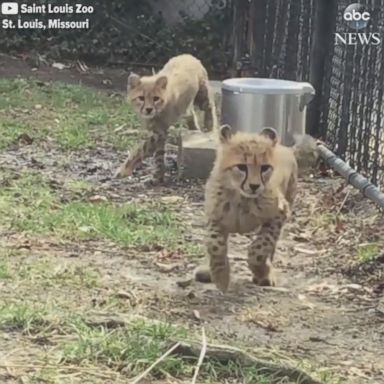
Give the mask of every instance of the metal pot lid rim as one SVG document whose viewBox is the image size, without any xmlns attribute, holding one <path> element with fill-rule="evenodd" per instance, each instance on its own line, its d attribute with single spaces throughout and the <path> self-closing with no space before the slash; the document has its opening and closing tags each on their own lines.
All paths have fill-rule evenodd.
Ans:
<svg viewBox="0 0 384 384">
<path fill-rule="evenodd" d="M 222 81 L 222 89 L 242 93 L 265 94 L 298 94 L 315 93 L 314 89 L 310 83 L 276 79 L 264 78 L 233 78 Z"/>
</svg>

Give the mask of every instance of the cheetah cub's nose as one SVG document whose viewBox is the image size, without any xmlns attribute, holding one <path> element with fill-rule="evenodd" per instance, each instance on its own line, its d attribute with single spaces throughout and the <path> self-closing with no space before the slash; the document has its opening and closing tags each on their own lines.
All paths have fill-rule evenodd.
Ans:
<svg viewBox="0 0 384 384">
<path fill-rule="evenodd" d="M 146 113 L 149 114 L 153 111 L 153 108 L 149 107 L 145 109 Z"/>
<path fill-rule="evenodd" d="M 259 184 L 249 184 L 249 186 L 252 192 L 255 193 L 260 186 Z"/>
</svg>

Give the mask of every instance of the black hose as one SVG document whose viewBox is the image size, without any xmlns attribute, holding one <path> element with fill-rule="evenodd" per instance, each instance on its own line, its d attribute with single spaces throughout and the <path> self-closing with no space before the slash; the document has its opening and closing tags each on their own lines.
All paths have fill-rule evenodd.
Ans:
<svg viewBox="0 0 384 384">
<path fill-rule="evenodd" d="M 359 190 L 365 196 L 377 204 L 384 209 L 384 194 L 374 185 L 367 179 L 361 175 L 356 171 L 339 158 L 331 151 L 323 145 L 319 143 L 318 146 L 319 154 L 322 159 L 328 163 L 328 165 L 336 171 L 347 180 L 349 184 L 350 184 Z"/>
</svg>

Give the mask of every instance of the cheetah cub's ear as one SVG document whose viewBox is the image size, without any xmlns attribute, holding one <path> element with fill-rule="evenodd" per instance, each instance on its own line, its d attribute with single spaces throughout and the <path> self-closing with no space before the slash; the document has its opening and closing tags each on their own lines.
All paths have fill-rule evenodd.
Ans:
<svg viewBox="0 0 384 384">
<path fill-rule="evenodd" d="M 135 88 L 139 85 L 141 81 L 140 80 L 140 76 L 135 73 L 131 72 L 129 76 L 128 75 L 128 80 L 127 89 L 128 91 Z"/>
<path fill-rule="evenodd" d="M 264 127 L 260 133 L 262 135 L 268 137 L 272 142 L 275 146 L 278 141 L 278 136 L 277 132 L 274 128 L 270 127 Z"/>
<path fill-rule="evenodd" d="M 158 77 L 155 83 L 155 86 L 161 88 L 161 89 L 165 89 L 168 83 L 168 78 L 165 76 L 162 76 Z"/>
<path fill-rule="evenodd" d="M 227 142 L 232 136 L 233 134 L 231 126 L 227 124 L 225 124 L 220 127 L 220 141 L 223 143 Z"/>
</svg>

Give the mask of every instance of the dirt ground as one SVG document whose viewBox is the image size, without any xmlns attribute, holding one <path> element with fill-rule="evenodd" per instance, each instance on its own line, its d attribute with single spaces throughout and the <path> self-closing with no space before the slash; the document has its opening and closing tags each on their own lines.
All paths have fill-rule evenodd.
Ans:
<svg viewBox="0 0 384 384">
<path fill-rule="evenodd" d="M 230 246 L 233 282 L 229 292 L 224 296 L 211 285 L 197 284 L 191 280 L 193 270 L 204 257 L 188 259 L 177 254 L 165 254 L 156 250 L 126 253 L 105 243 L 91 242 L 63 246 L 55 241 L 42 243 L 29 238 L 22 239 L 14 233 L 9 233 L 1 239 L 4 247 L 23 242 L 30 255 L 41 252 L 53 254 L 57 264 L 64 263 L 95 268 L 102 274 L 102 286 L 97 297 L 92 298 L 101 312 L 102 302 L 114 292 L 119 292 L 122 312 L 166 320 L 196 328 L 204 324 L 208 333 L 227 342 L 234 340 L 248 346 L 288 355 L 295 360 L 306 360 L 339 376 L 347 383 L 384 383 L 384 377 L 384 289 L 383 216 L 373 205 L 339 179 L 330 174 L 326 176 L 318 174 L 301 180 L 293 218 L 286 225 L 277 251 L 276 264 L 278 275 L 278 288 L 257 288 L 250 281 L 250 274 L 246 266 L 246 248 L 248 240 L 245 236 L 232 236 Z M 112 171 L 122 158 L 122 154 L 112 153 L 102 148 L 82 151 L 69 160 L 69 167 L 59 169 L 54 165 L 60 163 L 66 155 L 56 150 L 39 151 L 33 144 L 7 150 L 0 154 L 0 164 L 7 169 L 36 169 L 51 178 L 55 178 L 59 192 L 67 179 L 86 180 L 94 185 L 94 192 L 113 201 L 146 201 L 160 199 L 176 208 L 190 228 L 190 239 L 200 244 L 204 235 L 203 198 L 203 184 L 199 182 L 176 182 L 173 178 L 166 186 L 148 189 L 136 178 L 132 180 L 112 180 Z M 0 56 L 0 77 L 31 77 L 43 80 L 57 80 L 79 83 L 107 91 L 124 91 L 126 72 L 122 70 L 92 69 L 85 73 L 75 69 L 58 70 L 44 65 L 36 70 L 23 59 Z M 361 261 L 358 256 L 360 248 L 372 243 L 378 244 L 376 257 Z M 88 300 L 79 292 L 74 300 Z M 138 175 L 145 175 L 145 168 Z"/>
</svg>

